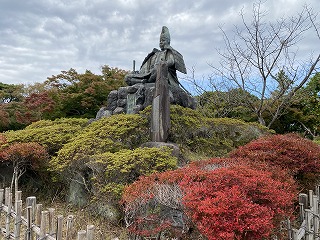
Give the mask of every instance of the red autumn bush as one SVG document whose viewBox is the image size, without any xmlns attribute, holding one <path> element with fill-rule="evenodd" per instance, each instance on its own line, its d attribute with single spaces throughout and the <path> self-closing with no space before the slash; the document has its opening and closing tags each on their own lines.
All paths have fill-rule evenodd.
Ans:
<svg viewBox="0 0 320 240">
<path fill-rule="evenodd" d="M 0 163 L 5 164 L 9 166 L 11 165 L 13 169 L 12 181 L 11 185 L 15 184 L 15 190 L 18 191 L 18 181 L 27 170 L 30 169 L 34 170 L 39 169 L 45 165 L 47 159 L 48 160 L 49 156 L 44 146 L 34 142 L 24 143 L 19 143 L 7 144 L 5 137 L 0 135 Z"/>
<path fill-rule="evenodd" d="M 224 167 L 239 166 L 239 165 L 243 166 L 247 166 L 249 168 L 254 169 L 258 169 L 262 171 L 270 172 L 271 174 L 271 178 L 282 182 L 287 182 L 290 184 L 294 183 L 293 182 L 292 175 L 291 175 L 286 171 L 284 171 L 281 167 L 277 166 L 273 166 L 269 164 L 266 162 L 252 161 L 251 159 L 247 158 L 242 158 L 235 157 L 231 158 L 214 158 L 206 160 L 196 161 L 193 162 L 188 165 L 193 168 L 193 167 L 198 168 L 205 170 L 212 170 Z M 296 184 L 295 183 L 292 190 L 296 189 Z"/>
<path fill-rule="evenodd" d="M 272 178 L 272 173 L 253 169 L 247 166 L 239 166 L 224 167 L 216 169 L 212 171 L 198 171 L 197 174 L 189 174 L 184 177 L 180 184 L 184 193 L 183 203 L 187 210 L 187 214 L 192 220 L 202 234 L 206 236 L 209 240 L 222 239 L 260 239 L 263 237 L 268 237 L 283 218 L 293 212 L 293 201 L 297 193 L 293 191 L 294 181 L 282 182 Z"/>
<path fill-rule="evenodd" d="M 123 196 L 121 201 L 124 206 L 125 218 L 125 222 L 130 232 L 135 235 L 142 236 L 156 236 L 162 232 L 168 235 L 181 236 L 187 233 L 190 226 L 190 222 L 184 212 L 184 207 L 182 203 L 183 194 L 179 185 L 179 183 L 186 173 L 184 169 L 178 169 L 161 173 L 157 173 L 147 177 L 142 177 L 137 181 L 127 187 L 124 191 Z"/>
<path fill-rule="evenodd" d="M 177 236 L 187 235 L 189 229 L 194 226 L 205 236 L 209 239 L 259 239 L 263 236 L 269 236 L 274 228 L 282 220 L 284 215 L 289 216 L 292 212 L 292 203 L 296 195 L 294 182 L 290 176 L 284 181 L 272 177 L 277 176 L 285 177 L 279 171 L 278 175 L 264 170 L 256 170 L 243 159 L 210 159 L 212 160 L 195 162 L 184 168 L 142 178 L 125 189 L 122 201 L 125 207 L 125 219 L 130 231 L 138 235 L 149 236 L 155 236 L 161 232 Z"/>
<path fill-rule="evenodd" d="M 233 151 L 230 155 L 231 158 L 246 158 L 253 162 L 259 163 L 260 162 L 266 163 L 271 166 L 281 167 L 282 169 L 286 170 L 299 181 L 299 182 L 307 191 L 311 186 L 313 189 L 313 184 L 320 174 L 320 146 L 310 140 L 300 137 L 295 134 L 286 134 L 284 135 L 276 135 L 266 136 L 251 142 Z"/>
</svg>

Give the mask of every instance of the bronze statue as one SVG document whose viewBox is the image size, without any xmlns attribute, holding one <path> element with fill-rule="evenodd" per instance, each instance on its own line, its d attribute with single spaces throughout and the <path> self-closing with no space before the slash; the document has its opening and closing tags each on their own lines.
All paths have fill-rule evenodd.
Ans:
<svg viewBox="0 0 320 240">
<path fill-rule="evenodd" d="M 107 100 L 107 106 L 100 109 L 97 115 L 96 119 L 106 116 L 123 113 L 132 114 L 137 113 L 152 104 L 153 99 L 158 96 L 159 86 L 157 89 L 157 79 L 160 79 L 162 85 L 167 84 L 159 90 L 166 89 L 162 92 L 168 92 L 168 99 L 159 101 L 159 110 L 161 104 L 170 100 L 170 104 L 174 104 L 193 109 L 196 109 L 196 101 L 191 95 L 179 82 L 177 76 L 177 72 L 186 73 L 185 63 L 181 54 L 170 46 L 170 35 L 167 27 L 163 26 L 160 36 L 160 41 L 159 45 L 161 50 L 155 49 L 145 58 L 139 71 L 134 71 L 126 75 L 125 80 L 128 86 L 122 87 L 109 93 Z M 164 73 L 160 74 L 158 70 L 164 65 L 166 66 L 165 75 Z"/>
<path fill-rule="evenodd" d="M 168 28 L 165 26 L 163 26 L 160 36 L 160 41 L 159 46 L 161 50 L 155 49 L 150 53 L 147 56 L 144 60 L 139 71 L 130 73 L 131 74 L 126 75 L 125 80 L 129 86 L 133 85 L 137 83 L 154 83 L 156 79 L 157 69 L 157 65 L 161 63 L 161 61 L 165 61 L 168 66 L 168 73 L 169 71 L 168 77 L 169 85 L 179 87 L 179 82 L 177 76 L 176 69 L 182 73 L 187 73 L 183 57 L 181 54 L 170 46 L 170 36 Z"/>
</svg>

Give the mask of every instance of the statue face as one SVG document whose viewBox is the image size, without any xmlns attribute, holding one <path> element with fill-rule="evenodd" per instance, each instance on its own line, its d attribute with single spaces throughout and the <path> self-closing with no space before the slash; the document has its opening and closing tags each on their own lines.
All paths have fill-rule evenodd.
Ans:
<svg viewBox="0 0 320 240">
<path fill-rule="evenodd" d="M 159 46 L 161 50 L 164 50 L 165 46 L 168 46 L 169 44 L 169 43 L 168 39 L 164 37 L 160 37 L 160 41 Z"/>
</svg>

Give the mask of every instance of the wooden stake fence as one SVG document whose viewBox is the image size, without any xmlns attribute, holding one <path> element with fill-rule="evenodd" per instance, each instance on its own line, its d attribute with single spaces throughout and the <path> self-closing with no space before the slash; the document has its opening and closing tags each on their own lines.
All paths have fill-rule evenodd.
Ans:
<svg viewBox="0 0 320 240">
<path fill-rule="evenodd" d="M 290 221 L 288 221 L 288 226 L 289 240 L 299 240 L 303 239 L 308 240 L 320 240 L 319 224 L 320 222 L 319 199 L 320 186 L 317 185 L 315 193 L 310 189 L 308 194 L 299 194 L 300 220 L 301 224 L 299 229 L 292 228 Z"/>
<path fill-rule="evenodd" d="M 86 230 L 82 230 L 78 232 L 77 236 L 75 236 L 73 227 L 74 217 L 73 215 L 67 216 L 64 226 L 64 219 L 62 215 L 55 216 L 55 211 L 52 207 L 47 210 L 42 210 L 42 204 L 36 204 L 36 197 L 28 197 L 26 200 L 26 206 L 23 208 L 21 197 L 21 191 L 16 192 L 14 198 L 14 204 L 12 193 L 10 188 L 0 189 L 0 238 L 4 235 L 4 239 L 25 240 L 34 240 L 35 238 L 41 240 L 70 240 L 74 239 L 81 240 L 94 240 L 94 225 L 88 225 Z M 25 210 L 25 215 L 23 215 L 23 210 Z"/>
</svg>

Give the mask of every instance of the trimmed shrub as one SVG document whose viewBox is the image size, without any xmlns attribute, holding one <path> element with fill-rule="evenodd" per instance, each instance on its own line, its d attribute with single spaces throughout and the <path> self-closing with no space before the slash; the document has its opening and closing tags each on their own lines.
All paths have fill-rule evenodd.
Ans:
<svg viewBox="0 0 320 240">
<path fill-rule="evenodd" d="M 288 172 L 296 179 L 305 190 L 312 189 L 315 183 L 319 178 L 320 172 L 320 146 L 310 140 L 301 137 L 295 134 L 287 134 L 283 135 L 278 135 L 266 136 L 253 141 L 244 146 L 238 148 L 231 153 L 229 157 L 242 157 L 250 159 L 250 161 L 258 163 L 264 162 L 271 166 L 279 167 Z"/>
<path fill-rule="evenodd" d="M 235 148 L 251 141 L 263 135 L 268 133 L 268 129 L 259 125 L 245 122 L 240 120 L 224 118 L 206 118 L 196 111 L 178 106 L 171 106 L 171 122 L 172 126 L 171 131 L 170 140 L 186 147 L 192 151 L 211 157 L 225 156 L 229 152 Z"/>
<path fill-rule="evenodd" d="M 146 120 L 138 115 L 114 115 L 108 118 L 102 118 L 92 123 L 87 127 L 68 143 L 63 146 L 58 153 L 51 161 L 51 170 L 60 172 L 67 171 L 69 174 L 75 171 L 79 172 L 86 168 L 85 163 L 90 162 L 92 155 L 101 154 L 106 152 L 110 152 L 112 153 L 117 152 L 122 149 L 132 149 L 145 142 L 148 137 L 148 132 L 146 124 Z"/>
<path fill-rule="evenodd" d="M 92 171 L 92 176 L 91 180 L 93 181 L 94 189 L 93 191 L 96 196 L 100 195 L 103 199 L 107 192 L 110 199 L 110 192 L 118 201 L 121 196 L 124 187 L 138 179 L 141 176 L 147 176 L 151 174 L 177 168 L 177 158 L 172 156 L 172 149 L 165 147 L 160 148 L 138 148 L 133 150 L 125 149 L 115 153 L 108 152 L 92 156 L 93 160 L 86 164 Z M 101 198 L 99 198 L 100 202 Z"/>
<path fill-rule="evenodd" d="M 293 202 L 296 192 L 292 191 L 292 185 L 287 182 L 282 182 L 272 178 L 272 173 L 264 171 L 253 169 L 247 166 L 239 166 L 225 167 L 219 168 L 212 171 L 200 171 L 195 174 L 185 176 L 180 185 L 185 194 L 183 199 L 183 203 L 187 210 L 187 213 L 202 234 L 206 236 L 209 240 L 228 239 L 248 239 L 252 240 L 270 236 L 283 218 L 293 212 Z"/>
<path fill-rule="evenodd" d="M 163 173 L 157 173 L 147 177 L 143 176 L 137 181 L 126 187 L 123 194 L 121 202 L 124 206 L 124 211 L 125 215 L 124 220 L 131 234 L 138 236 L 147 236 L 152 237 L 159 236 L 161 233 L 166 235 L 166 237 L 174 237 L 186 235 L 192 225 L 184 211 L 184 207 L 182 201 L 183 193 L 179 185 L 180 182 L 186 173 L 184 168 L 183 168 L 172 171 L 167 171 Z"/>
<path fill-rule="evenodd" d="M 195 162 L 184 168 L 144 177 L 126 188 L 122 200 L 125 207 L 125 219 L 130 231 L 135 234 L 145 236 L 156 236 L 162 233 L 168 236 L 188 236 L 192 229 L 196 228 L 209 239 L 260 239 L 271 235 L 275 227 L 284 216 L 289 216 L 293 211 L 293 201 L 296 195 L 296 189 L 293 179 L 286 176 L 279 171 L 275 174 L 264 169 L 258 170 L 246 163 L 246 159 L 210 159 L 212 160 Z M 286 181 L 280 181 L 286 177 Z"/>
<path fill-rule="evenodd" d="M 216 156 L 224 156 L 235 148 L 245 144 L 261 136 L 270 132 L 267 128 L 255 123 L 247 123 L 240 120 L 224 118 L 209 118 L 205 117 L 198 112 L 194 110 L 177 105 L 170 105 L 170 111 L 171 127 L 169 137 L 169 141 L 178 144 L 185 155 L 190 155 L 190 152 L 196 155 L 200 155 L 206 158 Z M 150 107 L 148 107 L 140 114 L 150 118 Z"/>
<path fill-rule="evenodd" d="M 23 143 L 32 142 L 36 142 L 46 147 L 50 155 L 54 155 L 59 150 L 67 143 L 79 133 L 80 133 L 87 124 L 89 119 L 60 118 L 53 121 L 49 120 L 43 120 L 35 122 L 25 128 L 26 129 L 15 131 L 9 131 L 4 133 L 9 143 L 20 142 L 25 142 Z"/>
</svg>

